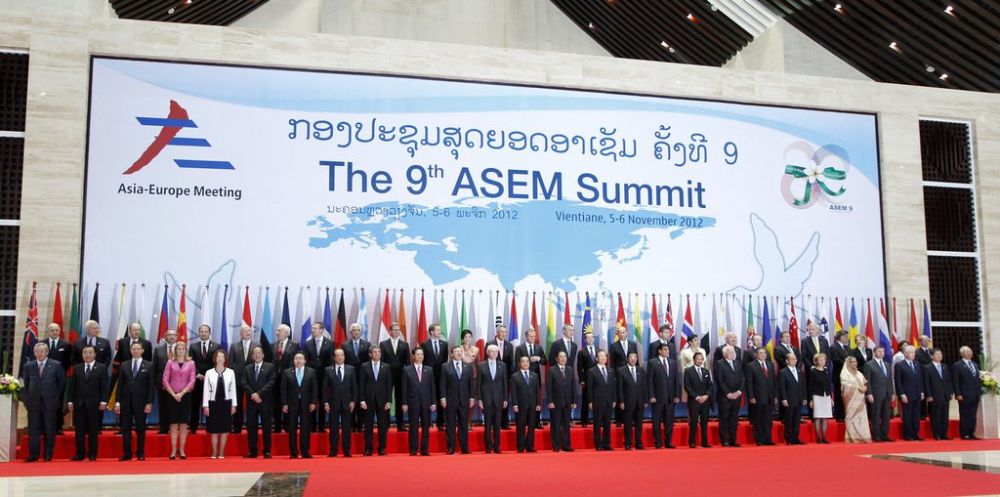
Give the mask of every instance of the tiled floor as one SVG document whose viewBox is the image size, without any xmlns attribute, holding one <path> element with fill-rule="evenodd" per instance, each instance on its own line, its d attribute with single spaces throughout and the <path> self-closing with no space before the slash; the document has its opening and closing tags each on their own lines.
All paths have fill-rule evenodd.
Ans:
<svg viewBox="0 0 1000 497">
<path fill-rule="evenodd" d="M 92 476 L 0 477 L 0 497 L 34 497 L 38 496 L 57 497 L 74 497 L 82 495 L 108 497 L 141 497 L 154 495 L 158 497 L 233 497 L 248 496 L 271 497 L 301 497 L 308 475 L 304 473 L 268 473 L 252 472 L 246 473 L 109 475 Z"/>
<path fill-rule="evenodd" d="M 1000 450 L 984 451 L 940 452 L 896 454 L 883 454 L 870 456 L 877 459 L 892 460 L 907 462 L 974 471 L 1000 474 Z"/>
</svg>

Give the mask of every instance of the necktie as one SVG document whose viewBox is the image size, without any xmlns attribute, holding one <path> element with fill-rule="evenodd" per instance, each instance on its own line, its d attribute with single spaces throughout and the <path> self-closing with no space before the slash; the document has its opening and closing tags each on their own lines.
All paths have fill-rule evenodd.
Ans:
<svg viewBox="0 0 1000 497">
<path fill-rule="evenodd" d="M 203 356 L 207 356 L 208 354 L 208 345 L 207 343 L 203 343 Z"/>
<path fill-rule="evenodd" d="M 532 344 L 528 344 L 528 353 L 529 357 L 533 355 L 533 346 Z"/>
<path fill-rule="evenodd" d="M 607 375 L 605 370 L 602 366 L 600 369 L 604 382 L 607 382 Z"/>
<path fill-rule="evenodd" d="M 818 342 L 818 337 L 813 337 L 813 342 L 815 351 L 818 353 L 820 351 L 819 340 Z"/>
<path fill-rule="evenodd" d="M 284 348 L 284 341 L 283 341 L 279 343 L 278 353 L 278 357 L 279 361 L 282 357 Z"/>
<path fill-rule="evenodd" d="M 593 346 L 589 346 L 588 349 L 590 355 L 592 359 L 595 357 L 594 350 Z"/>
<path fill-rule="evenodd" d="M 459 379 L 461 379 L 462 374 L 461 361 L 457 361 L 453 364 L 455 364 L 456 374 Z"/>
<path fill-rule="evenodd" d="M 732 360 L 729 360 L 728 362 L 730 366 L 733 371 L 734 372 L 735 372 L 735 368 L 734 363 Z"/>
<path fill-rule="evenodd" d="M 354 346 L 354 355 L 357 357 L 359 354 L 359 346 L 358 341 L 355 340 L 353 343 L 354 343 L 353 348 Z"/>
<path fill-rule="evenodd" d="M 336 369 L 336 374 L 338 382 L 341 382 L 342 380 L 342 373 L 341 368 L 339 365 Z"/>
<path fill-rule="evenodd" d="M 977 375 L 977 371 L 975 365 L 970 361 L 966 361 L 966 363 L 973 374 L 974 376 Z"/>
<path fill-rule="evenodd" d="M 630 367 L 631 374 L 634 382 L 638 382 L 637 381 L 636 371 L 634 367 Z"/>
<path fill-rule="evenodd" d="M 765 377 L 768 377 L 768 368 L 767 368 L 765 363 L 763 362 L 760 363 L 760 364 L 763 371 Z"/>
<path fill-rule="evenodd" d="M 89 376 L 91 369 L 91 365 L 89 364 L 87 364 L 85 368 L 85 376 Z"/>
<path fill-rule="evenodd" d="M 51 350 L 55 350 L 56 342 L 55 340 L 50 340 L 50 348 Z"/>
<path fill-rule="evenodd" d="M 440 354 L 439 353 L 438 341 L 436 340 L 433 341 L 434 352 L 434 356 L 436 357 Z"/>
<path fill-rule="evenodd" d="M 880 369 L 884 376 L 887 376 L 887 374 L 884 363 L 882 360 L 878 360 L 877 362 L 878 362 Z"/>
<path fill-rule="evenodd" d="M 40 362 L 42 363 L 39 363 L 39 376 L 41 377 L 43 373 L 44 369 L 44 362 Z"/>
<path fill-rule="evenodd" d="M 303 370 L 298 368 L 296 370 L 296 376 L 298 385 L 301 386 L 303 377 Z"/>
<path fill-rule="evenodd" d="M 378 380 L 379 368 L 379 363 L 373 363 L 373 368 L 374 378 L 376 382 Z"/>
<path fill-rule="evenodd" d="M 790 371 L 792 371 L 793 377 L 797 383 L 798 379 L 797 372 L 794 368 Z"/>
<path fill-rule="evenodd" d="M 417 379 L 418 377 L 418 382 L 422 382 L 422 366 L 418 366 L 416 369 Z"/>
<path fill-rule="evenodd" d="M 132 374 L 133 380 L 136 376 L 138 371 L 139 363 L 137 360 L 133 360 Z"/>
<path fill-rule="evenodd" d="M 526 384 L 529 384 L 529 379 L 528 372 L 526 371 L 522 371 L 524 379 Z"/>
<path fill-rule="evenodd" d="M 565 378 L 565 370 L 564 366 L 560 365 L 560 372 Z"/>
<path fill-rule="evenodd" d="M 940 363 L 937 363 L 936 366 L 937 371 L 939 376 L 939 378 L 943 378 L 942 371 L 942 369 Z"/>
<path fill-rule="evenodd" d="M 255 368 L 255 374 L 254 378 L 255 382 L 256 383 L 259 378 L 260 370 L 261 369 L 261 365 L 258 363 Z"/>
<path fill-rule="evenodd" d="M 491 375 L 491 379 L 495 379 L 496 367 L 496 363 L 492 360 L 489 364 L 490 373 Z"/>
<path fill-rule="evenodd" d="M 701 367 L 696 367 L 697 376 L 699 377 L 699 381 L 703 379 Z"/>
<path fill-rule="evenodd" d="M 320 356 L 321 354 L 321 350 L 322 340 L 317 340 L 315 341 L 316 345 L 316 348 L 317 356 Z"/>
<path fill-rule="evenodd" d="M 243 343 L 244 359 L 244 363 L 247 362 L 248 358 L 249 350 L 249 344 L 246 342 Z"/>
<path fill-rule="evenodd" d="M 915 368 L 912 362 L 913 361 L 907 361 L 908 364 L 913 372 L 915 373 Z"/>
<path fill-rule="evenodd" d="M 89 345 L 94 346 L 94 338 L 92 337 L 90 337 L 89 341 Z"/>
</svg>

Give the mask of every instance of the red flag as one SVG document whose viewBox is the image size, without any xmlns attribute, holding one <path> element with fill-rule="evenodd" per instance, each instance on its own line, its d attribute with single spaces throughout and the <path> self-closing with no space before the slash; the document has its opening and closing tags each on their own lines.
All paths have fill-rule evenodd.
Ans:
<svg viewBox="0 0 1000 497">
<path fill-rule="evenodd" d="M 409 342 L 409 336 L 407 328 L 406 319 L 405 309 L 404 304 L 404 289 L 401 288 L 399 294 L 399 303 L 397 312 L 398 314 L 398 322 L 400 326 L 401 334 L 403 340 Z"/>
<path fill-rule="evenodd" d="M 898 337 L 898 323 L 897 318 L 898 310 L 895 296 L 893 298 L 893 320 L 892 331 L 890 334 L 892 342 L 893 350 L 894 352 L 899 350 Z"/>
<path fill-rule="evenodd" d="M 36 283 L 32 281 L 32 289 L 30 297 L 23 338 L 19 368 L 19 372 L 23 375 L 23 370 L 26 364 L 34 358 L 33 349 L 39 338 L 38 321 L 38 312 L 36 296 Z"/>
<path fill-rule="evenodd" d="M 248 285 L 245 289 L 245 295 L 242 314 L 242 324 L 252 328 L 252 314 L 250 304 L 249 293 L 249 289 Z"/>
<path fill-rule="evenodd" d="M 839 305 L 839 298 L 835 298 L 835 321 L 834 332 L 838 332 L 844 329 L 843 325 L 843 321 Z"/>
<path fill-rule="evenodd" d="M 568 292 L 564 292 L 565 296 L 564 305 L 564 324 L 571 324 L 571 319 L 570 306 L 569 301 Z M 578 292 L 577 294 L 579 299 Z"/>
<path fill-rule="evenodd" d="M 539 326 L 536 309 L 536 296 L 535 292 L 532 292 L 531 317 L 531 326 L 536 332 L 536 343 L 542 343 L 539 336 Z"/>
<path fill-rule="evenodd" d="M 914 301 L 910 298 L 910 327 L 908 341 L 914 346 L 919 346 L 919 333 L 916 314 L 915 313 Z"/>
<path fill-rule="evenodd" d="M 680 349 L 683 349 L 686 345 L 689 331 L 693 333 L 693 321 L 690 300 L 690 296 L 689 293 L 686 297 L 686 302 L 684 318 L 682 325 L 682 331 L 681 335 Z"/>
<path fill-rule="evenodd" d="M 343 287 L 342 287 L 338 307 L 337 316 L 335 324 L 334 341 L 335 348 L 340 348 L 343 343 L 347 341 L 347 335 L 346 312 Z"/>
<path fill-rule="evenodd" d="M 872 318 L 871 305 L 871 300 L 869 297 L 867 305 L 867 322 L 865 328 L 865 334 L 868 340 L 869 347 L 873 347 L 879 343 L 876 340 Z"/>
<path fill-rule="evenodd" d="M 426 315 L 424 295 L 424 290 L 421 288 L 421 294 L 417 328 L 417 345 L 420 346 L 428 339 L 428 327 Z"/>
<path fill-rule="evenodd" d="M 58 324 L 60 328 L 60 339 L 64 338 L 65 334 L 63 327 L 63 307 L 61 299 L 61 289 L 60 291 L 61 284 L 57 282 L 56 292 L 55 293 L 51 323 Z"/>
<path fill-rule="evenodd" d="M 627 321 L 626 317 L 625 308 L 623 304 L 621 293 L 619 291 L 618 296 L 618 303 L 616 321 L 616 335 L 615 340 L 617 340 L 617 327 L 618 325 L 627 327 Z"/>
<path fill-rule="evenodd" d="M 790 297 L 791 314 L 788 329 L 790 336 L 791 343 L 795 348 L 799 348 L 799 329 L 797 319 L 795 315 L 794 297 Z"/>
<path fill-rule="evenodd" d="M 182 291 L 180 299 L 179 316 L 178 314 L 177 329 L 178 341 L 187 342 L 187 336 L 188 334 L 186 318 L 186 285 L 182 285 Z M 161 326 L 163 335 L 165 336 L 167 323 L 166 325 L 165 316 L 161 316 Z M 162 339 L 164 337 L 158 337 L 158 344 Z"/>
<path fill-rule="evenodd" d="M 386 289 L 386 293 L 384 301 L 383 308 L 381 315 L 381 328 L 386 335 L 384 339 L 380 333 L 379 341 L 390 337 L 388 333 L 391 328 L 392 320 L 389 298 L 389 289 Z"/>
<path fill-rule="evenodd" d="M 658 333 L 659 328 L 660 327 L 655 293 L 652 297 L 652 301 L 651 316 L 650 314 L 652 333 L 654 334 Z"/>
</svg>

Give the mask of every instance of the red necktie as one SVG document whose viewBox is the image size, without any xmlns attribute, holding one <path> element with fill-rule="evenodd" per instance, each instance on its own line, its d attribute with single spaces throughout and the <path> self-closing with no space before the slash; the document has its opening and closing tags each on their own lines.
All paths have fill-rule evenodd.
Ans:
<svg viewBox="0 0 1000 497">
<path fill-rule="evenodd" d="M 765 376 L 766 377 L 768 377 L 768 370 L 765 363 L 761 363 L 762 369 Z"/>
</svg>

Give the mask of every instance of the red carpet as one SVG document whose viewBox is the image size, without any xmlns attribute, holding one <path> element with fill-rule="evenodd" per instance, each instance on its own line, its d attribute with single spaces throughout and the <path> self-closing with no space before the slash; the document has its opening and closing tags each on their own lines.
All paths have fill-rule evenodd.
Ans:
<svg viewBox="0 0 1000 497">
<path fill-rule="evenodd" d="M 900 442 L 889 444 L 851 445 L 847 444 L 764 447 L 659 450 L 599 452 L 584 450 L 568 453 L 518 454 L 507 450 L 502 456 L 484 454 L 420 457 L 395 454 L 384 457 L 292 460 L 282 458 L 269 460 L 229 457 L 219 461 L 200 458 L 173 461 L 162 459 L 121 463 L 110 459 L 93 462 L 10 463 L 3 466 L 5 476 L 32 476 L 142 473 L 279 472 L 310 472 L 305 496 L 351 495 L 385 488 L 387 476 L 409 497 L 464 495 L 474 492 L 478 496 L 542 495 L 607 496 L 610 490 L 638 495 L 661 495 L 670 490 L 696 489 L 699 495 L 739 494 L 773 496 L 784 488 L 796 493 L 819 494 L 846 491 L 856 495 L 907 496 L 980 495 L 1000 491 L 1000 475 L 894 461 L 874 460 L 864 455 L 882 453 L 1000 450 L 1000 440 L 982 441 Z M 836 468 L 837 478 L 829 476 Z"/>
<path fill-rule="evenodd" d="M 99 438 L 99 458 L 118 458 L 121 454 L 121 437 L 106 429 Z M 146 456 L 151 458 L 168 456 L 170 451 L 169 436 L 148 431 L 146 443 Z M 188 436 L 186 452 L 189 457 L 207 457 L 210 453 L 210 437 L 203 431 Z M 57 438 L 54 459 L 69 459 L 75 452 L 74 434 L 69 431 Z M 388 437 L 388 452 L 392 454 L 408 454 L 408 434 L 392 429 Z M 593 448 L 591 428 L 574 427 L 571 432 L 572 446 L 577 449 L 589 450 Z M 246 434 L 230 435 L 226 452 L 226 456 L 237 457 L 247 453 Z M 327 433 L 315 433 L 312 437 L 312 455 L 327 455 L 329 446 Z M 282 433 L 273 436 L 272 455 L 277 456 L 288 456 L 287 435 Z M 446 449 L 445 434 L 432 428 L 430 447 L 431 453 L 444 453 Z M 675 424 L 673 443 L 679 447 L 687 447 L 688 425 L 684 422 Z M 480 426 L 469 434 L 470 449 L 474 452 L 483 452 L 483 434 Z M 552 448 L 548 428 L 536 431 L 536 449 L 545 450 Z M 514 430 L 501 432 L 501 446 L 503 450 L 514 451 L 517 445 Z M 753 445 L 752 432 L 748 422 L 742 420 L 739 427 L 739 442 L 744 445 Z M 844 427 L 831 421 L 827 436 L 830 441 L 843 441 Z M 811 421 L 802 423 L 800 438 L 807 443 L 814 443 L 815 436 Z M 614 428 L 612 434 L 612 447 L 623 448 L 624 435 L 622 429 Z M 363 435 L 355 432 L 352 442 L 352 452 L 356 454 L 363 452 Z M 890 438 L 899 439 L 901 435 L 901 422 L 894 417 L 890 431 Z M 773 428 L 773 440 L 781 445 L 784 441 L 781 423 L 776 422 Z M 711 422 L 709 428 L 710 444 L 719 444 L 717 423 Z M 653 446 L 651 425 L 644 423 L 644 443 L 648 448 Z M 27 439 L 25 435 L 18 448 L 18 459 L 27 458 Z M 950 436 L 958 438 L 958 421 L 953 419 L 950 429 Z M 929 424 L 925 421 L 922 427 L 922 437 L 931 439 Z"/>
</svg>

